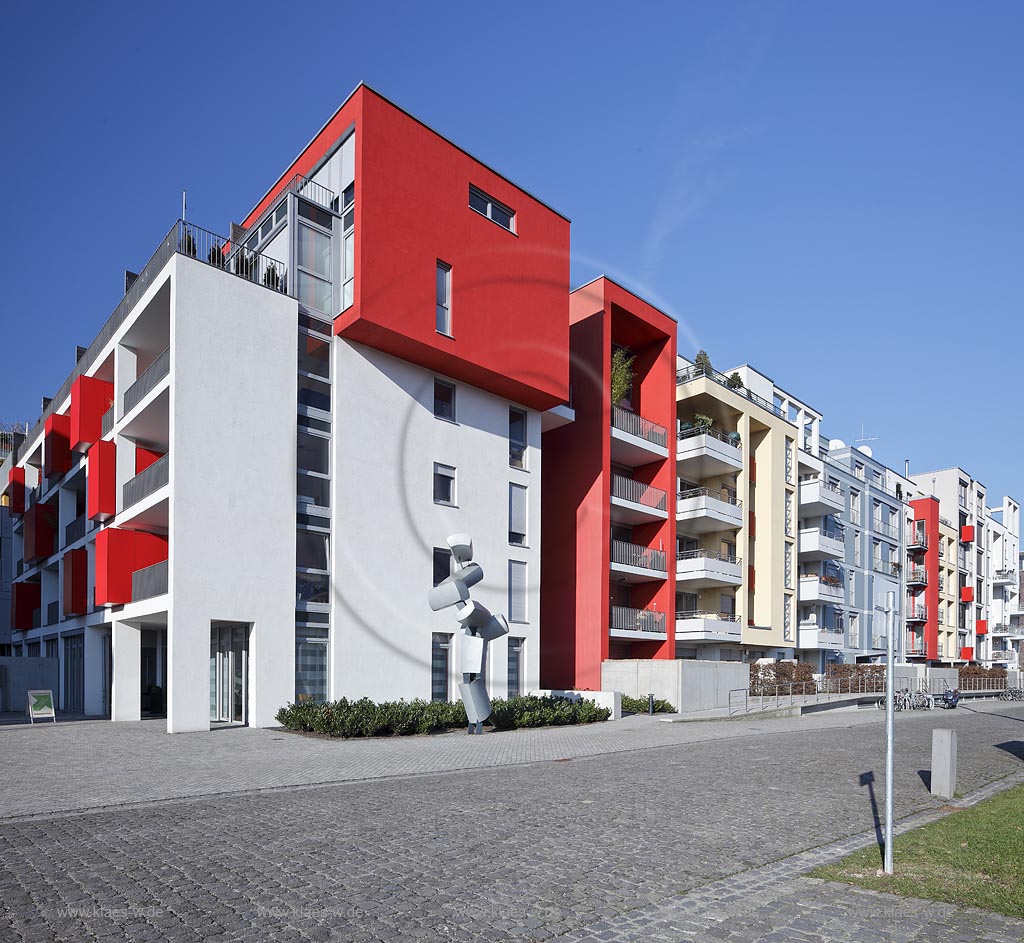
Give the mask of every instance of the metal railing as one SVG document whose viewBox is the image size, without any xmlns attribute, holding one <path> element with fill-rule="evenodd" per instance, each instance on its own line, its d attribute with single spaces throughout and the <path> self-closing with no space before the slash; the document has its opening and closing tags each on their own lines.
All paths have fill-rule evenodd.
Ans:
<svg viewBox="0 0 1024 943">
<path fill-rule="evenodd" d="M 611 540 L 611 563 L 625 565 L 667 573 L 666 555 L 665 551 L 653 549 L 621 540 Z"/>
<path fill-rule="evenodd" d="M 86 516 L 83 514 L 68 524 L 65 529 L 65 544 L 71 544 L 85 536 Z"/>
<path fill-rule="evenodd" d="M 666 613 L 652 610 L 618 606 L 612 606 L 610 613 L 610 628 L 614 630 L 629 631 L 637 631 L 653 633 L 666 633 Z"/>
<path fill-rule="evenodd" d="M 706 487 L 698 487 L 677 492 L 677 499 L 682 500 L 699 497 L 710 497 L 716 500 L 738 507 L 742 507 L 742 501 L 731 494 L 727 492 L 710 489 Z"/>
<path fill-rule="evenodd" d="M 872 519 L 872 529 L 877 533 L 895 540 L 899 540 L 899 527 L 895 525 L 891 525 L 882 521 L 877 519 Z"/>
<path fill-rule="evenodd" d="M 132 602 L 151 598 L 165 594 L 168 590 L 168 565 L 166 560 L 135 571 L 132 575 Z"/>
<path fill-rule="evenodd" d="M 927 548 L 929 543 L 927 534 L 917 532 L 912 528 L 907 537 L 907 544 L 908 548 L 913 547 Z"/>
<path fill-rule="evenodd" d="M 701 549 L 682 551 L 677 552 L 677 560 L 706 559 L 710 559 L 738 565 L 742 563 L 741 558 L 716 551 Z"/>
<path fill-rule="evenodd" d="M 171 256 L 179 252 L 282 293 L 287 293 L 284 265 L 250 250 L 234 249 L 228 258 L 224 258 L 224 247 L 229 246 L 229 241 L 178 219 L 160 243 L 148 261 L 46 408 L 42 412 L 34 428 L 12 453 L 15 465 L 25 456 L 28 445 L 42 434 L 45 421 L 68 398 L 74 380 L 85 372 L 95 360 L 160 273 Z M 200 243 L 210 246 L 206 255 L 200 255 Z M 268 276 L 267 272 L 272 266 L 276 276 Z M 219 246 L 221 250 L 215 254 L 211 250 Z"/>
<path fill-rule="evenodd" d="M 815 484 L 836 494 L 841 496 L 846 493 L 843 488 L 837 483 L 830 481 L 822 476 L 817 475 L 802 479 L 798 482 L 800 486 Z"/>
<path fill-rule="evenodd" d="M 164 455 L 123 485 L 123 508 L 127 509 L 164 485 L 168 484 L 169 462 L 169 455 Z"/>
<path fill-rule="evenodd" d="M 999 569 L 995 571 L 995 579 L 999 581 L 1012 580 L 1016 579 L 1019 572 L 1011 568 L 1009 569 Z"/>
<path fill-rule="evenodd" d="M 619 474 L 612 474 L 611 496 L 662 511 L 667 511 L 667 494 L 664 490 L 654 487 Z"/>
<path fill-rule="evenodd" d="M 927 570 L 923 567 L 910 567 L 907 571 L 906 581 L 910 583 L 926 585 L 928 582 L 928 575 Z"/>
<path fill-rule="evenodd" d="M 746 713 L 757 710 L 778 709 L 853 697 L 875 695 L 884 691 L 884 679 L 863 676 L 841 678 L 822 678 L 814 681 L 785 683 L 774 685 L 759 685 L 754 688 L 732 689 L 729 693 L 729 714 Z"/>
<path fill-rule="evenodd" d="M 799 581 L 816 581 L 827 587 L 836 591 L 841 591 L 845 585 L 844 581 L 839 577 L 814 573 L 804 573 L 799 575 Z"/>
<path fill-rule="evenodd" d="M 258 233 L 263 224 L 277 209 L 280 204 L 280 198 L 289 193 L 293 193 L 322 207 L 335 212 L 339 212 L 339 201 L 335 193 L 326 187 L 300 174 L 296 174 L 273 195 L 263 213 L 245 231 L 246 240 L 251 234 Z"/>
<path fill-rule="evenodd" d="M 123 396 L 123 405 L 121 413 L 121 417 L 130 412 L 169 372 L 170 358 L 170 352 L 169 347 L 164 349 L 127 389 Z"/>
<path fill-rule="evenodd" d="M 702 377 L 708 378 L 731 390 L 739 396 L 744 397 L 767 411 L 780 418 L 786 418 L 781 408 L 753 393 L 744 386 L 735 384 L 725 375 L 704 364 L 695 364 L 676 372 L 676 384 L 680 385 Z"/>
<path fill-rule="evenodd" d="M 927 609 L 926 605 L 921 607 L 914 607 L 908 608 L 906 615 L 906 621 L 924 622 L 927 621 Z"/>
<path fill-rule="evenodd" d="M 872 570 L 877 573 L 892 577 L 898 577 L 901 569 L 901 565 L 898 561 L 875 559 L 872 560 Z"/>
<path fill-rule="evenodd" d="M 702 435 L 707 435 L 732 446 L 738 449 L 742 449 L 742 443 L 737 433 L 725 433 L 713 428 L 712 426 L 699 425 L 695 425 L 688 428 L 680 429 L 677 434 L 677 440 L 682 440 Z"/>
<path fill-rule="evenodd" d="M 726 613 L 715 611 L 693 610 L 687 611 L 676 611 L 675 616 L 676 620 L 701 619 L 713 620 L 734 623 L 740 623 L 740 616 L 735 613 Z"/>
<path fill-rule="evenodd" d="M 619 406 L 612 406 L 612 427 L 661 447 L 667 448 L 668 436 L 666 428 L 652 421 L 648 420 L 629 410 Z"/>
<path fill-rule="evenodd" d="M 108 410 L 103 415 L 101 421 L 101 436 L 105 436 L 112 431 L 115 420 L 115 408 L 113 403 Z"/>
</svg>

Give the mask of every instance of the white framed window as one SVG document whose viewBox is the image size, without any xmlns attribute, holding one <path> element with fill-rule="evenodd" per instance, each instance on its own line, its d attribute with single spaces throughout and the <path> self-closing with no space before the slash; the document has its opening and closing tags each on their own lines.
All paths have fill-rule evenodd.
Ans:
<svg viewBox="0 0 1024 943">
<path fill-rule="evenodd" d="M 496 200 L 475 186 L 469 185 L 469 207 L 504 228 L 511 232 L 515 232 L 515 211 Z"/>
<path fill-rule="evenodd" d="M 527 562 L 510 560 L 508 574 L 508 621 L 515 623 L 528 623 L 527 586 Z"/>
<path fill-rule="evenodd" d="M 436 702 L 446 702 L 450 700 L 449 680 L 450 676 L 450 654 L 452 642 L 452 635 L 443 633 L 432 633 L 431 669 L 431 701 Z"/>
<path fill-rule="evenodd" d="M 454 384 L 435 378 L 433 396 L 433 412 L 435 417 L 453 422 L 456 422 L 456 389 Z"/>
<path fill-rule="evenodd" d="M 528 512 L 527 487 L 519 484 L 509 483 L 509 519 L 508 540 L 511 545 L 523 547 L 527 546 L 527 522 Z"/>
<path fill-rule="evenodd" d="M 525 639 L 521 637 L 515 637 L 509 636 L 508 641 L 507 678 L 507 697 L 520 697 L 523 693 L 523 671 Z"/>
<path fill-rule="evenodd" d="M 451 550 L 447 547 L 443 548 L 433 547 L 432 554 L 433 584 L 435 587 L 451 575 L 453 558 Z"/>
<path fill-rule="evenodd" d="M 451 506 L 457 506 L 456 468 L 438 463 L 434 463 L 433 470 L 433 499 L 436 504 Z"/>
<path fill-rule="evenodd" d="M 527 431 L 528 415 L 526 411 L 517 407 L 509 406 L 509 463 L 512 468 L 526 469 Z"/>
<path fill-rule="evenodd" d="M 451 302 L 451 289 L 452 267 L 438 259 L 436 267 L 436 332 L 449 337 L 453 336 Z"/>
</svg>

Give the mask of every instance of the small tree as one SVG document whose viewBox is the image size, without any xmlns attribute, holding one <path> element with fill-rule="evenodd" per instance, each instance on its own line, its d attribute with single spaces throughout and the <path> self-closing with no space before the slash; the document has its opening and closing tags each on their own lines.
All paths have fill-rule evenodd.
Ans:
<svg viewBox="0 0 1024 943">
<path fill-rule="evenodd" d="M 196 258 L 197 252 L 195 239 L 187 227 L 183 223 L 182 234 L 179 244 L 179 250 L 185 255 L 192 258 Z"/>
<path fill-rule="evenodd" d="M 743 389 L 743 382 L 740 375 L 736 370 L 727 378 L 727 388 L 734 390 L 739 390 Z"/>
<path fill-rule="evenodd" d="M 704 414 L 695 414 L 694 419 L 694 425 L 700 428 L 709 428 L 713 426 L 714 421 L 712 417 Z"/>
<path fill-rule="evenodd" d="M 713 369 L 710 359 L 707 353 L 704 349 L 700 349 L 697 353 L 695 359 L 695 365 L 705 371 L 709 371 Z"/>
<path fill-rule="evenodd" d="M 632 388 L 634 356 L 627 350 L 623 348 L 616 348 L 613 353 L 611 363 L 611 396 L 613 405 L 619 405 Z"/>
</svg>

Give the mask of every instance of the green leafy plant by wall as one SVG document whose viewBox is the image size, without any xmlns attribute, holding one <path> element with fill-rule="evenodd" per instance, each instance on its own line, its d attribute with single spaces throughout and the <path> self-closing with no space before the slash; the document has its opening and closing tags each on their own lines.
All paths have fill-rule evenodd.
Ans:
<svg viewBox="0 0 1024 943">
<path fill-rule="evenodd" d="M 638 698 L 622 694 L 621 707 L 623 711 L 635 714 L 648 713 L 648 702 L 647 698 Z M 663 699 L 655 699 L 654 706 L 655 713 L 675 713 L 675 708 L 671 703 Z"/>
<path fill-rule="evenodd" d="M 633 365 L 635 358 L 629 351 L 623 348 L 616 348 L 612 354 L 611 367 L 611 395 L 613 405 L 619 405 L 630 390 L 633 383 Z"/>
<path fill-rule="evenodd" d="M 703 414 L 695 414 L 694 419 L 694 425 L 699 428 L 711 428 L 714 423 L 714 419 L 710 416 Z"/>
</svg>

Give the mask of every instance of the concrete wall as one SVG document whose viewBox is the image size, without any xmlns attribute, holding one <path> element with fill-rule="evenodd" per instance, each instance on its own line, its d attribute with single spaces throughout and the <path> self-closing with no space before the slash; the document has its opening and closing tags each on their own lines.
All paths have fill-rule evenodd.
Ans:
<svg viewBox="0 0 1024 943">
<path fill-rule="evenodd" d="M 450 657 L 449 691 L 456 698 L 461 640 L 453 610 L 430 612 L 425 598 L 432 585 L 432 548 L 445 547 L 448 534 L 469 532 L 484 578 L 471 595 L 494 612 L 508 615 L 508 573 L 510 560 L 527 562 L 527 622 L 510 623 L 510 636 L 525 638 L 523 692 L 535 691 L 539 685 L 539 629 L 541 422 L 539 413 L 529 410 L 526 470 L 509 467 L 508 400 L 456 381 L 455 423 L 433 415 L 433 372 L 336 337 L 333 356 L 334 398 L 332 477 L 331 698 L 367 696 L 376 700 L 430 698 L 432 632 L 454 635 Z M 509 482 L 528 486 L 527 547 L 511 546 L 508 540 Z M 507 637 L 489 645 L 489 691 L 496 698 L 507 695 Z M 434 462 L 456 468 L 456 507 L 434 504 L 432 488 Z"/>
<path fill-rule="evenodd" d="M 602 666 L 602 689 L 606 691 L 618 691 L 628 696 L 644 698 L 649 694 L 668 701 L 680 712 L 688 712 L 728 707 L 729 690 L 749 688 L 749 666 L 741 662 L 717 662 L 682 660 L 663 661 L 643 660 L 606 660 Z"/>
<path fill-rule="evenodd" d="M 584 700 L 591 700 L 600 707 L 608 708 L 611 712 L 609 720 L 621 720 L 622 712 L 621 702 L 622 696 L 622 691 L 596 691 L 584 690 L 580 691 L 555 689 L 540 689 L 536 693 L 541 696 L 552 695 L 576 702 Z"/>
<path fill-rule="evenodd" d="M 57 659 L 40 657 L 0 657 L 0 672 L 4 677 L 2 694 L 0 694 L 0 710 L 13 711 L 24 711 L 26 707 L 26 691 L 31 690 L 52 690 L 56 702 L 59 695 L 59 665 Z"/>
</svg>

